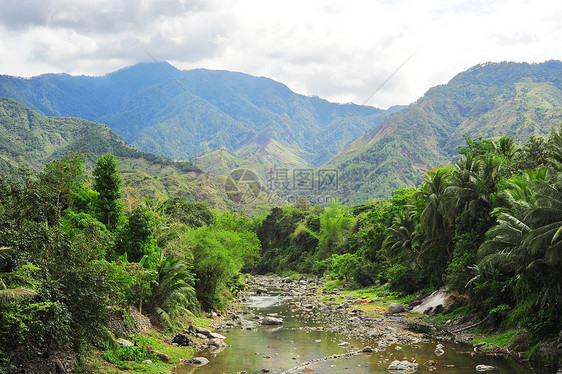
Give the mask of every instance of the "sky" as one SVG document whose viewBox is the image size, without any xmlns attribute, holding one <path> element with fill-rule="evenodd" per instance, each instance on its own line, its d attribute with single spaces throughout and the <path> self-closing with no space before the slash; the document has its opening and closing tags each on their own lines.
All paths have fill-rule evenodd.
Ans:
<svg viewBox="0 0 562 374">
<path fill-rule="evenodd" d="M 457 74 L 479 63 L 509 61 L 530 63 L 562 58 L 562 1 L 528 0 L 406 0 L 402 1 L 358 0 L 285 0 L 281 1 L 259 0 L 85 0 L 0 0 L 0 74 L 28 77 L 46 73 L 101 75 L 141 62 L 166 61 L 181 69 L 203 68 L 236 71 L 277 80 L 297 93 L 324 98 L 335 102 L 364 104 L 384 108 L 412 103 L 433 86 L 446 83 Z"/>
</svg>

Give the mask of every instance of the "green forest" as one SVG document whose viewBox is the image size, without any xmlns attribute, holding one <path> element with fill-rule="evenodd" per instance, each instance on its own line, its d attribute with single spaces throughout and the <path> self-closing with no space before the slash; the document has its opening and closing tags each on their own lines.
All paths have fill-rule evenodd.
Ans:
<svg viewBox="0 0 562 374">
<path fill-rule="evenodd" d="M 249 217 L 240 212 L 212 210 L 203 202 L 191 202 L 179 197 L 163 199 L 154 196 L 124 197 L 118 159 L 110 153 L 98 158 L 90 176 L 84 166 L 85 154 L 71 151 L 43 166 L 39 171 L 21 168 L 3 173 L 0 183 L 0 372 L 14 371 L 21 362 L 36 356 L 47 357 L 57 351 L 75 352 L 81 359 L 78 371 L 88 372 L 86 356 L 98 350 L 109 363 L 146 358 L 158 360 L 146 347 L 113 348 L 115 339 L 105 324 L 110 310 L 128 311 L 130 306 L 153 316 L 162 330 L 176 330 L 209 311 L 222 312 L 244 286 L 243 274 L 305 274 L 328 277 L 349 288 L 379 287 L 398 295 L 427 294 L 443 286 L 462 294 L 446 313 L 487 320 L 483 327 L 489 331 L 517 330 L 520 347 L 536 360 L 540 345 L 555 340 L 562 325 L 562 127 L 546 138 L 532 136 L 527 143 L 519 147 L 507 135 L 497 140 L 465 137 L 465 144 L 458 149 L 457 163 L 428 171 L 420 187 L 397 189 L 389 200 L 376 200 L 347 208 L 336 199 L 327 206 L 311 206 L 305 198 L 290 206 L 278 206 Z"/>
</svg>

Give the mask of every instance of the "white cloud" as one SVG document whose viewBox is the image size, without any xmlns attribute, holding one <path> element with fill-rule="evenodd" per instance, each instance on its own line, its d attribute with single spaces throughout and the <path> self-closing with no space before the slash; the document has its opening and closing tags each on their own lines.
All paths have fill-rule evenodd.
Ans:
<svg viewBox="0 0 562 374">
<path fill-rule="evenodd" d="M 433 85 L 445 83 L 457 73 L 481 62 L 511 60 L 533 62 L 562 58 L 562 47 L 558 40 L 562 27 L 558 17 L 562 12 L 562 5 L 555 1 L 498 0 L 494 1 L 422 1 L 317 0 L 276 2 L 259 0 L 206 0 L 165 1 L 157 0 L 129 1 L 0 0 L 0 73 L 27 76 L 48 72 L 67 72 L 75 74 L 103 74 L 137 62 L 150 60 L 145 50 L 159 60 L 166 60 L 183 69 L 199 67 L 232 70 L 273 78 L 304 94 L 320 96 L 334 101 L 363 103 L 413 52 L 418 51 L 367 104 L 383 107 L 412 102 Z"/>
</svg>

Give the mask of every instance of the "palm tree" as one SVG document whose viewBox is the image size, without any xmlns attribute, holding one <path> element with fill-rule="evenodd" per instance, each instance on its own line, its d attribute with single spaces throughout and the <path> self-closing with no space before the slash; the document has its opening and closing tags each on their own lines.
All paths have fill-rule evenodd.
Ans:
<svg viewBox="0 0 562 374">
<path fill-rule="evenodd" d="M 393 225 L 386 229 L 386 237 L 382 243 L 382 247 L 386 257 L 389 258 L 403 256 L 415 259 L 414 261 L 419 267 L 417 247 L 419 236 L 416 231 L 416 220 L 413 212 L 408 213 L 401 213 L 395 217 Z"/>
<path fill-rule="evenodd" d="M 559 266 L 562 262 L 562 191 L 549 184 L 545 181 L 537 181 L 533 187 L 537 192 L 535 196 L 536 200 L 536 206 L 528 211 L 525 220 L 534 227 L 525 240 L 525 243 L 528 247 L 531 254 L 541 257 L 553 266 Z"/>
<path fill-rule="evenodd" d="M 500 196 L 503 201 L 503 206 L 494 209 L 492 213 L 497 219 L 497 223 L 487 233 L 488 240 L 483 243 L 479 249 L 479 254 L 482 258 L 480 265 L 491 262 L 499 266 L 519 267 L 528 265 L 531 260 L 526 247 L 522 245 L 523 241 L 532 230 L 525 218 L 527 214 L 535 205 L 535 196 L 532 188 L 533 184 L 540 180 L 544 181 L 546 177 L 545 169 L 536 171 L 526 170 L 521 176 L 514 176 L 507 181 L 504 189 Z"/>
<path fill-rule="evenodd" d="M 420 216 L 420 224 L 422 229 L 427 233 L 430 238 L 437 238 L 443 235 L 449 223 L 445 221 L 444 212 L 444 198 L 445 192 L 449 184 L 449 174 L 443 169 L 437 169 L 432 173 L 428 173 L 423 188 L 418 194 L 424 198 L 426 202 L 426 204 Z"/>
<path fill-rule="evenodd" d="M 196 308 L 196 302 L 195 291 L 192 285 L 194 278 L 187 264 L 179 259 L 162 259 L 158 265 L 157 270 L 157 279 L 151 285 L 151 296 L 148 306 L 149 311 L 157 315 L 160 319 L 168 325 L 171 325 L 177 314 L 193 315 L 189 308 Z"/>
</svg>

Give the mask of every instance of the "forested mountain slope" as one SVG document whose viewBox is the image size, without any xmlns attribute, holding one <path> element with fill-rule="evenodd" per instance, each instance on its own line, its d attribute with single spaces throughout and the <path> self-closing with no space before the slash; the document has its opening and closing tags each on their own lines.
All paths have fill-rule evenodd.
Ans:
<svg viewBox="0 0 562 374">
<path fill-rule="evenodd" d="M 515 63 L 491 63 L 478 65 L 456 76 L 447 84 L 431 88 L 424 96 L 404 110 L 388 119 L 378 128 L 374 128 L 350 144 L 327 164 L 339 170 L 340 182 L 340 193 L 346 203 L 359 203 L 375 197 L 384 198 L 389 196 L 395 188 L 419 184 L 423 179 L 424 171 L 451 162 L 464 136 L 496 139 L 504 135 L 512 137 L 519 143 L 525 143 L 531 135 L 545 135 L 562 122 L 562 62 L 550 61 L 539 64 Z"/>
<path fill-rule="evenodd" d="M 36 169 L 41 168 L 45 163 L 61 156 L 67 151 L 78 151 L 86 154 L 85 165 L 87 169 L 93 168 L 96 159 L 104 154 L 111 153 L 120 161 L 120 173 L 125 182 L 126 190 L 133 194 L 164 198 L 182 196 L 191 201 L 207 201 L 211 207 L 217 207 L 223 209 L 232 209 L 237 207 L 228 197 L 224 189 L 224 178 L 210 175 L 201 171 L 198 166 L 190 162 L 174 162 L 164 157 L 142 152 L 128 145 L 106 125 L 90 122 L 82 119 L 67 117 L 46 117 L 10 99 L 0 98 L 0 171 L 5 171 L 12 167 L 26 166 Z M 251 212 L 265 203 L 257 199 L 244 208 Z"/>
<path fill-rule="evenodd" d="M 350 104 L 337 104 L 315 97 L 308 97 L 297 94 L 284 85 L 270 79 L 225 71 L 198 70 L 181 71 L 166 63 L 143 63 L 101 77 L 73 76 L 62 74 L 47 74 L 28 79 L 0 75 L 0 95 L 14 99 L 45 115 L 78 117 L 107 124 L 132 145 L 144 151 L 177 159 L 183 159 L 221 148 L 241 154 L 260 146 L 263 139 L 271 139 L 281 146 L 264 152 L 263 162 L 287 166 L 303 163 L 320 165 L 336 154 L 339 150 L 387 117 L 387 112 L 373 107 Z"/>
</svg>

